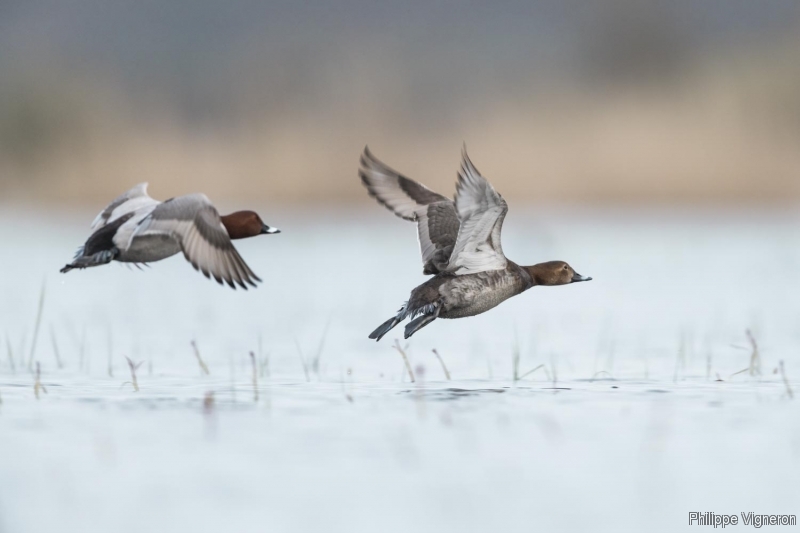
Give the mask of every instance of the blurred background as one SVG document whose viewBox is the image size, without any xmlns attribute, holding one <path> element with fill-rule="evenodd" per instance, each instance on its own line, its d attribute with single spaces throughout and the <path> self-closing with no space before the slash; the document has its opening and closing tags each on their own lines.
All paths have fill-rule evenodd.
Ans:
<svg viewBox="0 0 800 533">
<path fill-rule="evenodd" d="M 0 0 L 0 337 L 0 533 L 190 531 L 398 531 L 602 531 L 681 531 L 688 511 L 796 513 L 800 448 L 800 298 L 800 241 L 800 2 L 796 0 L 563 0 L 459 1 L 137 0 Z M 367 196 L 357 177 L 359 156 L 366 143 L 385 163 L 445 194 L 452 195 L 463 142 L 477 167 L 509 201 L 502 248 L 520 265 L 561 258 L 595 280 L 566 287 L 535 289 L 473 319 L 438 320 L 404 343 L 400 326 L 377 345 L 366 338 L 424 281 L 413 225 L 396 219 Z M 236 248 L 264 282 L 257 290 L 233 291 L 202 278 L 179 255 L 138 273 L 117 264 L 62 275 L 57 273 L 89 235 L 89 222 L 116 196 L 143 180 L 156 200 L 197 191 L 206 193 L 223 212 L 254 208 L 283 234 L 237 241 Z M 418 377 L 412 385 L 395 341 Z"/>
<path fill-rule="evenodd" d="M 478 167 L 512 203 L 760 205 L 800 201 L 800 5 L 795 0 L 735 1 L 726 0 L 606 1 L 551 0 L 494 2 L 457 1 L 388 3 L 359 0 L 333 2 L 257 1 L 211 1 L 3 0 L 0 4 L 0 194 L 3 200 L 97 207 L 139 181 L 149 181 L 157 199 L 198 190 L 223 201 L 293 204 L 369 203 L 355 175 L 360 152 L 367 143 L 379 157 L 402 172 L 450 195 L 464 141 Z"/>
</svg>

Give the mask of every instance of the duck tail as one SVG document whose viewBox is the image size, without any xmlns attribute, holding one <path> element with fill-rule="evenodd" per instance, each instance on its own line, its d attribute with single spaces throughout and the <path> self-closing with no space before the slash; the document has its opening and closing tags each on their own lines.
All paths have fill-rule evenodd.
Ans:
<svg viewBox="0 0 800 533">
<path fill-rule="evenodd" d="M 380 341 L 382 337 L 398 324 L 399 324 L 402 319 L 396 316 L 389 319 L 383 323 L 370 334 L 368 338 Z"/>
<path fill-rule="evenodd" d="M 89 256 L 84 256 L 78 257 L 71 263 L 64 266 L 60 271 L 62 273 L 66 273 L 74 269 L 82 269 L 107 264 L 116 258 L 119 254 L 119 250 L 115 247 L 110 250 L 104 250 Z"/>
<path fill-rule="evenodd" d="M 439 305 L 433 304 L 428 305 L 430 306 L 426 306 L 421 315 L 413 320 L 405 327 L 404 338 L 407 339 L 412 336 L 415 332 L 436 320 L 440 312 L 441 308 Z"/>
<path fill-rule="evenodd" d="M 407 301 L 399 310 L 395 316 L 387 320 L 383 323 L 370 334 L 368 338 L 378 341 L 387 333 L 399 323 L 406 318 L 407 310 Z"/>
</svg>

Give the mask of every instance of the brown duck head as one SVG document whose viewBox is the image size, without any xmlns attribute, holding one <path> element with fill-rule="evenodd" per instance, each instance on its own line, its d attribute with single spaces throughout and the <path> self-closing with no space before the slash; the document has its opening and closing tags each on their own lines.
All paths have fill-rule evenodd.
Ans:
<svg viewBox="0 0 800 533">
<path fill-rule="evenodd" d="M 533 281 L 534 285 L 543 285 L 550 286 L 561 285 L 592 280 L 592 278 L 578 274 L 569 264 L 563 261 L 550 261 L 523 268 L 528 271 Z"/>
<path fill-rule="evenodd" d="M 238 211 L 228 215 L 221 217 L 221 221 L 228 233 L 231 239 L 240 239 L 257 236 L 263 234 L 271 234 L 280 233 L 279 229 L 271 227 L 264 223 L 258 214 L 252 211 L 246 210 L 244 211 Z"/>
</svg>

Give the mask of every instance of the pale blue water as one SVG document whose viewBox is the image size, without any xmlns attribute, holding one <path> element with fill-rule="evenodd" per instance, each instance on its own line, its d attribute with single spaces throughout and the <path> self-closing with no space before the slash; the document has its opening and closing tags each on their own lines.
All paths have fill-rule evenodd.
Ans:
<svg viewBox="0 0 800 533">
<path fill-rule="evenodd" d="M 566 287 L 534 289 L 477 318 L 432 323 L 409 340 L 408 353 L 419 380 L 408 384 L 401 358 L 392 347 L 401 327 L 377 344 L 365 337 L 402 304 L 411 288 L 423 281 L 413 226 L 374 208 L 356 212 L 271 212 L 265 219 L 285 232 L 236 244 L 246 261 L 265 281 L 256 291 L 231 291 L 201 277 L 179 256 L 141 272 L 116 265 L 62 275 L 57 273 L 83 239 L 94 213 L 38 215 L 10 207 L 0 213 L 3 269 L 0 285 L 0 335 L 10 340 L 17 369 L 13 373 L 2 346 L 0 365 L 0 531 L 140 531 L 144 530 L 337 531 L 463 530 L 674 531 L 686 526 L 688 511 L 799 513 L 794 480 L 800 460 L 800 416 L 776 368 L 782 359 L 792 387 L 800 394 L 800 217 L 792 212 L 628 212 L 513 209 L 505 223 L 504 250 L 520 264 L 562 258 L 595 281 Z M 43 319 L 33 360 L 40 362 L 47 393 L 35 400 L 32 375 L 26 370 L 41 283 L 46 285 Z M 745 329 L 753 330 L 762 354 L 761 376 L 732 375 L 750 364 Z M 514 346 L 519 346 L 521 372 L 546 365 L 520 383 L 511 381 Z M 125 355 L 141 362 L 138 393 L 132 391 Z M 253 398 L 250 350 L 260 361 L 258 401 Z M 211 373 L 202 376 L 189 342 L 195 339 Z M 305 379 L 297 345 L 308 366 L 319 352 L 319 370 Z M 431 349 L 440 352 L 454 379 L 448 383 Z M 53 334 L 65 367 L 55 365 Z"/>
</svg>

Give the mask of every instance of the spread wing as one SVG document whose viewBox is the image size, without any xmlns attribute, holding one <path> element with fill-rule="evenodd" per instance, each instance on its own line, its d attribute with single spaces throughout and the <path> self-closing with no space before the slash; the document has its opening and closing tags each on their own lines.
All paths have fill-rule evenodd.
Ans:
<svg viewBox="0 0 800 533">
<path fill-rule="evenodd" d="M 166 233 L 179 241 L 185 257 L 193 266 L 207 277 L 213 277 L 220 285 L 224 281 L 232 288 L 236 288 L 235 283 L 247 290 L 247 284 L 256 287 L 255 282 L 261 281 L 246 264 L 234 247 L 216 209 L 204 194 L 193 194 L 172 199 L 158 205 L 147 217 L 142 220 L 132 237 Z"/>
<path fill-rule="evenodd" d="M 462 165 L 458 177 L 455 205 L 461 224 L 452 255 L 447 270 L 459 275 L 505 268 L 507 263 L 501 244 L 501 233 L 503 221 L 508 209 L 506 202 L 484 177 L 475 168 L 464 149 L 462 155 Z"/>
<path fill-rule="evenodd" d="M 122 216 L 137 210 L 143 207 L 153 206 L 159 203 L 147 194 L 148 183 L 144 182 L 137 185 L 118 197 L 113 201 L 101 212 L 97 216 L 91 224 L 91 229 L 96 230 L 117 219 Z"/>
<path fill-rule="evenodd" d="M 449 199 L 402 175 L 381 162 L 366 147 L 361 157 L 359 175 L 370 195 L 396 215 L 404 219 L 418 222 L 418 236 L 425 274 L 435 274 L 446 269 L 459 229 L 459 220 L 454 202 Z"/>
</svg>

